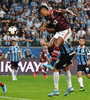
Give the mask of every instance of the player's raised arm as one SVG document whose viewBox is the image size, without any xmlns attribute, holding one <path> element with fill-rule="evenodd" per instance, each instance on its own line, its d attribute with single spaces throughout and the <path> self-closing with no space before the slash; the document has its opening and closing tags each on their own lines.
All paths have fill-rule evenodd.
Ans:
<svg viewBox="0 0 90 100">
<path fill-rule="evenodd" d="M 78 16 L 70 10 L 66 9 L 58 9 L 57 12 L 68 13 L 74 16 Z"/>
<path fill-rule="evenodd" d="M 46 30 L 51 32 L 55 32 L 55 28 L 51 28 L 45 27 L 41 27 L 40 30 Z"/>
</svg>

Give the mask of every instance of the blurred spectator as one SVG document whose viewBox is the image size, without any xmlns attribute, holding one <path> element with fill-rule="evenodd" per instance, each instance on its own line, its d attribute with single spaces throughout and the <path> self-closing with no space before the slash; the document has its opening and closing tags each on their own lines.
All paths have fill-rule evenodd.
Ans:
<svg viewBox="0 0 90 100">
<path fill-rule="evenodd" d="M 39 29 L 41 25 L 41 22 L 40 24 L 39 19 L 36 19 L 35 23 L 34 24 L 37 30 L 38 29 Z"/>
<path fill-rule="evenodd" d="M 84 35 L 86 42 L 90 42 L 90 35 L 88 30 L 86 30 L 86 34 Z"/>
<path fill-rule="evenodd" d="M 5 47 L 6 46 L 10 46 L 11 37 L 9 36 L 9 32 L 7 31 L 5 36 L 3 38 Z"/>
<path fill-rule="evenodd" d="M 33 26 L 33 22 L 31 17 L 30 16 L 28 22 L 27 20 L 27 24 L 31 29 Z"/>
<path fill-rule="evenodd" d="M 86 22 L 87 28 L 89 28 L 90 26 L 90 17 Z"/>
<path fill-rule="evenodd" d="M 75 41 L 77 41 L 78 40 L 76 31 L 73 27 L 72 31 L 72 35 L 70 39 L 70 42 Z"/>
<path fill-rule="evenodd" d="M 76 33 L 79 29 L 80 27 L 80 23 L 79 25 L 75 19 L 73 26 L 74 29 L 75 27 Z"/>
<path fill-rule="evenodd" d="M 37 8 L 38 5 L 36 1 L 34 0 L 32 0 L 31 4 L 30 4 L 33 10 L 33 6 L 36 6 Z"/>
<path fill-rule="evenodd" d="M 3 12 L 3 10 L 0 5 L 0 18 L 3 18 L 4 16 L 4 14 L 6 14 L 4 10 Z"/>
<path fill-rule="evenodd" d="M 7 29 L 4 25 L 1 32 L 3 36 L 6 35 Z"/>
<path fill-rule="evenodd" d="M 83 30 L 83 27 L 81 27 L 77 34 L 78 38 L 78 40 L 81 35 L 83 36 L 87 33 Z"/>
<path fill-rule="evenodd" d="M 36 33 L 35 36 L 35 41 L 37 44 L 37 46 L 40 42 L 41 38 L 39 33 Z"/>
<path fill-rule="evenodd" d="M 22 46 L 26 46 L 26 34 L 24 33 L 23 33 L 21 38 L 20 36 L 20 45 Z"/>
<path fill-rule="evenodd" d="M 18 36 L 15 35 L 11 37 L 11 39 L 16 41 L 16 45 L 18 45 L 19 40 L 20 41 Z"/>
<path fill-rule="evenodd" d="M 0 47 L 2 45 L 2 41 L 3 39 L 2 34 L 0 34 Z"/>
<path fill-rule="evenodd" d="M 34 40 L 31 33 L 29 33 L 26 38 L 27 44 L 29 47 L 33 44 L 32 43 Z"/>
<path fill-rule="evenodd" d="M 17 4 L 15 0 L 13 0 L 11 6 L 12 7 L 15 9 L 17 6 Z"/>
</svg>

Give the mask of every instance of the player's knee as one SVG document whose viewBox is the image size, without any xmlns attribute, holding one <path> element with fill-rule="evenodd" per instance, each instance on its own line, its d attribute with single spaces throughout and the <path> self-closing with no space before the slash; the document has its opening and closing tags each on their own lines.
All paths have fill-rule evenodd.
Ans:
<svg viewBox="0 0 90 100">
<path fill-rule="evenodd" d="M 55 68 L 54 71 L 55 72 L 59 72 L 59 70 Z"/>
<path fill-rule="evenodd" d="M 86 75 L 89 80 L 90 78 L 90 74 L 88 74 Z"/>
</svg>

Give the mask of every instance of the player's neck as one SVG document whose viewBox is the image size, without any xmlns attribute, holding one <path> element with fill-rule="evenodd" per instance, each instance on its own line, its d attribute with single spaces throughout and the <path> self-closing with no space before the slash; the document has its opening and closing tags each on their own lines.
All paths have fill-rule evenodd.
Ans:
<svg viewBox="0 0 90 100">
<path fill-rule="evenodd" d="M 80 45 L 80 49 L 81 48 L 85 45 Z"/>
</svg>

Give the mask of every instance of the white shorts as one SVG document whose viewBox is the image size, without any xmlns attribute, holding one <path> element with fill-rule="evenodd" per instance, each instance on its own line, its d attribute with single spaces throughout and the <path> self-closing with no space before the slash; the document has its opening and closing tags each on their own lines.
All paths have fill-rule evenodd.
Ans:
<svg viewBox="0 0 90 100">
<path fill-rule="evenodd" d="M 71 28 L 67 29 L 63 31 L 57 32 L 56 33 L 52 38 L 51 41 L 53 38 L 58 39 L 60 37 L 62 37 L 65 43 L 69 38 L 70 40 L 71 34 L 72 36 Z"/>
</svg>

